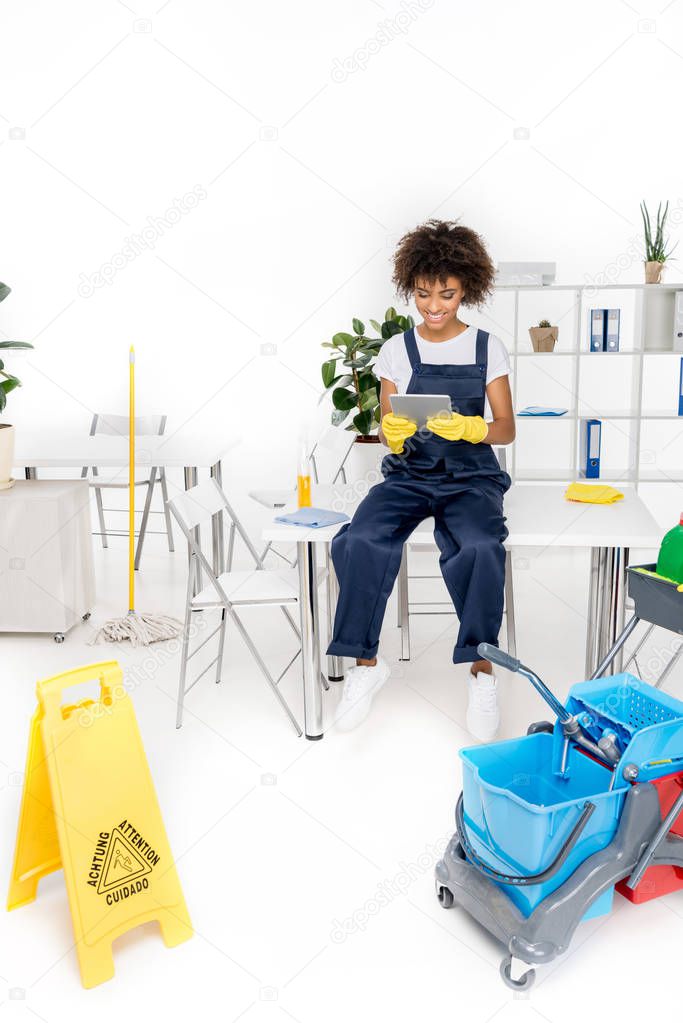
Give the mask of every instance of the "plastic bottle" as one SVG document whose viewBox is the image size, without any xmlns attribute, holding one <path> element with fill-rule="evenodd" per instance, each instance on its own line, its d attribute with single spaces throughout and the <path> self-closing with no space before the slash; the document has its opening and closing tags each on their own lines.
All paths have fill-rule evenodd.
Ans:
<svg viewBox="0 0 683 1023">
<path fill-rule="evenodd" d="M 680 523 L 667 532 L 662 541 L 656 567 L 657 574 L 664 576 L 679 583 L 683 583 L 683 514 L 681 514 Z"/>
<path fill-rule="evenodd" d="M 305 440 L 300 441 L 300 451 L 298 464 L 297 477 L 298 505 L 299 508 L 311 507 L 311 473 L 310 458 Z"/>
</svg>

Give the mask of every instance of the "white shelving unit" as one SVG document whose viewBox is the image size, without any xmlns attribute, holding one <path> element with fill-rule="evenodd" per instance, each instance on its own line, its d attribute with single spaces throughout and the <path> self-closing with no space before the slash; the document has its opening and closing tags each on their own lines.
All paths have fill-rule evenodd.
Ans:
<svg viewBox="0 0 683 1023">
<path fill-rule="evenodd" d="M 634 284 L 604 285 L 497 286 L 480 324 L 504 339 L 511 356 L 513 401 L 517 419 L 517 438 L 512 447 L 508 470 L 515 482 L 568 481 L 579 479 L 580 418 L 590 417 L 602 420 L 601 481 L 635 486 L 668 483 L 676 486 L 678 502 L 683 506 L 683 418 L 677 415 L 678 373 L 682 353 L 673 349 L 674 292 L 683 290 L 682 282 L 656 285 Z M 594 353 L 589 350 L 589 309 L 597 307 L 621 308 L 620 351 Z M 559 340 L 553 353 L 534 353 L 527 329 L 543 318 L 559 326 Z M 566 407 L 568 413 L 559 417 L 519 417 L 519 409 L 531 404 Z M 675 450 L 680 440 L 680 458 Z"/>
</svg>

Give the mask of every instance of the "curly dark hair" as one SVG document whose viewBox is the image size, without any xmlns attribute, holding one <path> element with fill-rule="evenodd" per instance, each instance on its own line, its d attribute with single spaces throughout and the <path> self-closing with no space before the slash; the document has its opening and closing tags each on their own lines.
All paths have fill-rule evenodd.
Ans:
<svg viewBox="0 0 683 1023">
<path fill-rule="evenodd" d="M 481 236 L 473 230 L 454 221 L 431 219 L 401 237 L 394 258 L 394 270 L 392 279 L 399 295 L 406 301 L 411 297 L 419 279 L 432 284 L 436 281 L 445 283 L 449 276 L 458 277 L 465 292 L 464 304 L 480 307 L 486 300 L 493 288 L 495 269 Z"/>
</svg>

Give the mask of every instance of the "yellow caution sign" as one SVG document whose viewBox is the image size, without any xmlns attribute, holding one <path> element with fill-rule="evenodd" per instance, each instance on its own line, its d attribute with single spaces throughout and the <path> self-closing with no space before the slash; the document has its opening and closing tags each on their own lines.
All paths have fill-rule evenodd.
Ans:
<svg viewBox="0 0 683 1023">
<path fill-rule="evenodd" d="M 110 979 L 114 973 L 112 942 L 124 932 L 152 920 L 158 921 L 165 944 L 173 947 L 192 936 L 192 928 L 174 864 L 131 701 L 123 684 L 123 675 L 117 661 L 89 665 L 37 683 L 38 707 L 32 720 L 8 909 L 14 909 L 35 899 L 40 878 L 62 867 L 65 876 L 83 985 L 88 988 Z M 98 679 L 100 697 L 69 705 L 61 704 L 64 689 Z"/>
</svg>

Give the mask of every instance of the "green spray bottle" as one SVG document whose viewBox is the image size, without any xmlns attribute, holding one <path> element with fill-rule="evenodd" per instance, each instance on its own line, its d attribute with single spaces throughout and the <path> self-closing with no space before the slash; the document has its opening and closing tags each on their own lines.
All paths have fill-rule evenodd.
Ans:
<svg viewBox="0 0 683 1023">
<path fill-rule="evenodd" d="M 673 527 L 663 538 L 658 557 L 656 570 L 658 575 L 664 576 L 679 583 L 683 583 L 683 513 L 681 515 L 679 524 Z"/>
</svg>

